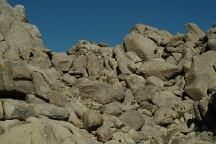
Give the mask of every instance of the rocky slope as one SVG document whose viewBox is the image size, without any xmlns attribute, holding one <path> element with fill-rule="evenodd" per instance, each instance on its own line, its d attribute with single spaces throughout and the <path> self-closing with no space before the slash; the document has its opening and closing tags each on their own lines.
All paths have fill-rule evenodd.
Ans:
<svg viewBox="0 0 216 144">
<path fill-rule="evenodd" d="M 40 32 L 35 25 L 29 24 L 23 6 L 19 5 L 12 7 L 4 0 L 0 0 L 0 125 L 0 144 L 98 144 L 102 143 L 109 144 L 200 144 L 210 144 L 215 143 L 216 121 L 216 102 L 215 98 L 216 86 L 216 25 L 206 32 L 202 31 L 196 24 L 190 23 L 186 25 L 187 33 L 183 35 L 179 34 L 174 36 L 166 31 L 140 24 L 134 26 L 124 39 L 124 43 L 113 48 L 105 44 L 97 44 L 86 41 L 81 41 L 66 53 L 56 53 L 44 47 Z"/>
</svg>

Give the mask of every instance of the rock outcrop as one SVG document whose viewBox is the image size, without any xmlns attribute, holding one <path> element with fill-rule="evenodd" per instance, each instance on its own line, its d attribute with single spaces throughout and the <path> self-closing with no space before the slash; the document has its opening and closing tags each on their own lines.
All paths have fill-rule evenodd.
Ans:
<svg viewBox="0 0 216 144">
<path fill-rule="evenodd" d="M 13 7 L 4 0 L 0 0 L 0 144 L 103 144 L 196 144 L 214 144 L 216 140 L 215 136 L 216 130 L 216 27 L 214 26 L 204 33 L 196 24 L 190 23 L 186 25 L 187 34 L 173 35 L 166 31 L 141 24 L 135 25 L 124 39 L 124 43 L 112 48 L 105 44 L 98 44 L 83 40 L 66 52 L 56 53 L 44 46 L 41 34 L 36 26 L 29 23 L 23 6 L 19 5 Z"/>
</svg>

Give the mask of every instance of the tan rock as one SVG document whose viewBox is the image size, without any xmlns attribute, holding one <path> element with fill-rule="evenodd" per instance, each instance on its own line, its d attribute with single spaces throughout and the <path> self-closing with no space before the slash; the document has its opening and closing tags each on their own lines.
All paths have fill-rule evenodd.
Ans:
<svg viewBox="0 0 216 144">
<path fill-rule="evenodd" d="M 142 75 L 146 78 L 151 77 L 149 76 L 154 76 L 160 78 L 161 80 L 165 80 L 168 79 L 179 72 L 179 68 L 177 66 L 167 63 L 162 59 L 152 59 L 152 60 L 145 62 L 138 68 L 137 74 L 141 74 Z"/>
<path fill-rule="evenodd" d="M 132 32 L 132 33 L 129 34 L 125 37 L 124 42 L 125 49 L 128 51 L 132 51 L 134 52 L 144 61 L 151 59 L 155 57 L 154 55 L 154 51 L 157 49 L 157 45 L 151 40 L 149 38 L 145 37 L 140 34 Z"/>
<path fill-rule="evenodd" d="M 91 110 L 89 110 L 84 113 L 82 118 L 83 122 L 84 128 L 90 131 L 95 130 L 100 126 L 103 124 L 103 120 L 101 116 L 98 112 Z"/>
</svg>

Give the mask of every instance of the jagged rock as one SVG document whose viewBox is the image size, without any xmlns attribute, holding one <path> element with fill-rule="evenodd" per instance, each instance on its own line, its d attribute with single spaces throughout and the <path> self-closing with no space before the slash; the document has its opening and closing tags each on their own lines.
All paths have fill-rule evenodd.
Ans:
<svg viewBox="0 0 216 144">
<path fill-rule="evenodd" d="M 67 55 L 64 53 L 52 53 L 52 60 L 51 60 L 54 66 L 57 70 L 57 71 L 64 72 L 68 72 L 68 71 L 70 68 L 72 64 L 72 57 Z"/>
<path fill-rule="evenodd" d="M 82 118 L 83 122 L 84 128 L 90 131 L 95 130 L 100 126 L 103 124 L 103 120 L 101 116 L 98 112 L 91 110 L 89 110 L 84 113 Z"/>
<path fill-rule="evenodd" d="M 144 123 L 144 119 L 142 115 L 142 113 L 141 115 L 138 111 L 134 110 L 129 110 L 131 111 L 127 111 L 120 116 L 119 119 L 126 124 L 132 128 L 136 130 L 140 130 Z M 136 123 L 133 122 L 136 121 Z"/>
<path fill-rule="evenodd" d="M 158 30 L 157 28 L 153 28 L 153 27 L 141 24 L 136 24 L 132 29 L 132 31 L 136 32 L 143 35 L 143 36 L 147 36 L 148 38 L 152 39 L 159 45 L 166 45 L 167 43 L 171 41 L 173 36 L 168 32 L 164 30 Z"/>
<path fill-rule="evenodd" d="M 216 62 L 216 52 L 214 51 L 209 51 L 207 52 L 202 54 L 202 55 L 195 57 L 194 57 L 192 66 L 188 73 L 186 75 L 186 81 L 185 92 L 192 98 L 197 101 L 202 99 L 202 97 L 207 97 L 207 90 L 210 89 L 215 89 L 216 83 L 215 83 L 216 81 L 215 70 L 213 66 Z"/>
<path fill-rule="evenodd" d="M 41 33 L 35 25 L 29 24 L 25 9 L 22 5 L 11 6 L 4 0 L 0 0 L 0 125 L 0 144 L 15 144 L 44 143 L 63 144 L 69 143 L 76 144 L 97 144 L 101 143 L 112 144 L 128 143 L 133 144 L 138 143 L 161 144 L 166 143 L 170 144 L 177 143 L 214 143 L 215 123 L 215 99 L 216 79 L 215 75 L 216 63 L 215 57 L 216 41 L 216 25 L 204 33 L 196 24 L 190 23 L 186 25 L 187 34 L 178 34 L 174 36 L 166 31 L 140 24 L 135 25 L 125 38 L 123 44 L 118 45 L 114 48 L 110 48 L 107 44 L 91 42 L 82 40 L 66 52 L 57 53 L 44 47 Z"/>
<path fill-rule="evenodd" d="M 133 32 L 129 34 L 125 37 L 124 42 L 124 44 L 126 51 L 132 51 L 134 52 L 144 61 L 151 59 L 153 59 L 155 57 L 154 52 L 157 48 L 157 46 L 153 41 L 148 38 L 143 36 L 140 34 Z"/>
<path fill-rule="evenodd" d="M 151 77 L 149 76 L 154 76 L 160 78 L 161 80 L 165 80 L 168 79 L 179 72 L 179 68 L 177 66 L 167 63 L 162 59 L 152 59 L 152 60 L 145 62 L 138 68 L 137 73 L 138 74 L 142 75 L 146 78 Z"/>
<path fill-rule="evenodd" d="M 166 125 L 172 123 L 173 123 L 174 119 L 176 119 L 178 115 L 177 112 L 176 112 L 170 108 L 168 107 L 162 107 L 160 108 L 159 108 L 156 112 L 154 116 L 154 120 L 156 124 L 161 125 Z"/>
</svg>

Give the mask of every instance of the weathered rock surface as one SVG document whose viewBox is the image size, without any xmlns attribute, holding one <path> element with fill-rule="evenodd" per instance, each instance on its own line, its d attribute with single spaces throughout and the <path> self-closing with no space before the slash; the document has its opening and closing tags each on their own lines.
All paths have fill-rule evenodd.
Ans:
<svg viewBox="0 0 216 144">
<path fill-rule="evenodd" d="M 141 129 L 141 127 L 142 127 L 144 123 L 144 119 L 142 115 L 142 114 L 137 111 L 133 110 L 129 110 L 131 111 L 128 111 L 124 113 L 119 117 L 121 121 L 129 126 L 134 129 L 137 130 Z M 136 123 L 133 122 L 136 121 Z"/>
<path fill-rule="evenodd" d="M 164 30 L 141 24 L 135 25 L 124 39 L 124 43 L 112 48 L 103 43 L 98 44 L 84 40 L 81 41 L 66 52 L 57 53 L 44 47 L 41 33 L 35 25 L 29 24 L 24 6 L 18 5 L 13 7 L 4 0 L 0 0 L 0 144 L 103 144 L 168 144 L 193 144 L 197 143 L 214 144 L 216 140 L 216 59 L 216 26 L 211 27 L 206 33 L 193 23 L 186 24 L 187 33 L 174 35 Z"/>
<path fill-rule="evenodd" d="M 154 55 L 154 51 L 157 49 L 157 45 L 150 39 L 141 35 L 142 34 L 135 33 L 133 32 L 131 33 L 125 37 L 124 44 L 125 45 L 125 49 L 128 51 L 132 51 L 134 52 L 144 61 L 151 59 L 155 57 Z"/>
<path fill-rule="evenodd" d="M 146 78 L 151 77 L 149 76 L 154 76 L 160 78 L 161 80 L 165 80 L 168 79 L 179 72 L 179 68 L 176 66 L 169 63 L 166 63 L 163 59 L 159 58 L 161 59 L 153 59 L 149 61 L 145 62 L 138 68 L 137 73 L 138 74 L 142 75 Z"/>
</svg>

